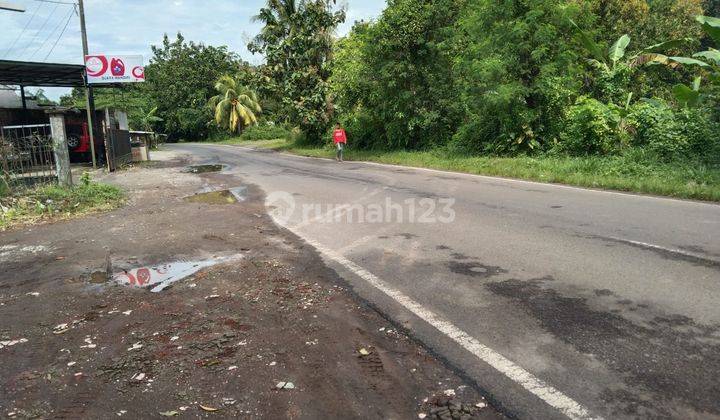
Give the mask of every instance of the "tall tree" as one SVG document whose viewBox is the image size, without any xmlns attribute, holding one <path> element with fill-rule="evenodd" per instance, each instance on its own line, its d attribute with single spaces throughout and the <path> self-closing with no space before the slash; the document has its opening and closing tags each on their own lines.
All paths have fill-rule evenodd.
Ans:
<svg viewBox="0 0 720 420">
<path fill-rule="evenodd" d="M 460 108 L 457 98 L 452 68 L 453 60 L 458 50 L 450 40 L 453 28 L 466 0 L 390 0 L 387 7 L 377 22 L 356 24 L 350 36 L 339 43 L 335 61 L 337 69 L 333 78 L 339 106 L 345 114 L 356 110 L 354 118 L 346 118 L 350 134 L 365 147 L 404 148 L 416 149 L 436 146 L 452 136 L 459 120 Z"/>
<path fill-rule="evenodd" d="M 335 10 L 334 1 L 326 0 L 268 0 L 266 5 L 255 18 L 264 25 L 260 33 L 249 45 L 250 52 L 264 54 L 267 64 L 261 68 L 262 94 L 269 96 L 280 102 L 282 110 L 287 117 L 287 122 L 301 128 L 309 142 L 320 143 L 333 115 L 333 108 L 329 99 L 329 79 L 331 72 L 330 60 L 333 46 L 333 33 L 337 26 L 345 20 L 344 10 Z"/>
<path fill-rule="evenodd" d="M 158 107 L 157 116 L 163 119 L 161 124 L 171 140 L 185 139 L 200 140 L 208 137 L 210 128 L 207 123 L 212 120 L 212 113 L 206 105 L 208 101 L 215 93 L 214 84 L 222 74 L 233 74 L 238 71 L 240 64 L 239 58 L 224 46 L 219 47 L 207 46 L 201 43 L 187 42 L 179 32 L 173 42 L 165 35 L 161 46 L 152 46 L 153 56 L 150 63 L 146 68 L 146 87 L 148 94 L 154 105 Z"/>
</svg>

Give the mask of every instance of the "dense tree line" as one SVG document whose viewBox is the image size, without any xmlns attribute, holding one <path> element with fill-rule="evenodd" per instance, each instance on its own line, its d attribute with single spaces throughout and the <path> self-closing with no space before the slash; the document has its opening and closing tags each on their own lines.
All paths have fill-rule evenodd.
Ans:
<svg viewBox="0 0 720 420">
<path fill-rule="evenodd" d="M 713 72 L 689 56 L 709 41 L 696 17 L 705 13 L 700 0 L 562 0 L 444 0 L 436 1 L 392 0 L 376 22 L 356 24 L 349 36 L 337 42 L 332 83 L 336 104 L 352 138 L 363 147 L 424 149 L 442 147 L 465 154 L 476 153 L 511 155 L 521 153 L 558 153 L 575 155 L 629 153 L 641 149 L 655 159 L 695 158 L 707 161 L 720 160 L 718 119 Z M 700 101 L 683 101 L 680 90 L 688 89 L 698 75 L 706 87 Z M 704 62 L 717 64 L 715 55 Z"/>
<path fill-rule="evenodd" d="M 295 130 L 295 139 L 318 145 L 326 143 L 333 121 L 340 120 L 346 127 L 354 148 L 424 150 L 438 148 L 463 155 L 482 154 L 631 155 L 655 161 L 687 160 L 713 164 L 720 162 L 720 113 L 718 108 L 720 67 L 720 19 L 698 17 L 718 12 L 720 2 L 707 0 L 390 0 L 381 16 L 370 22 L 356 22 L 348 36 L 337 39 L 335 29 L 345 18 L 344 11 L 331 0 L 269 0 L 255 18 L 264 27 L 248 46 L 251 52 L 263 55 L 265 63 L 254 68 L 226 48 L 187 42 L 180 34 L 153 47 L 153 56 L 146 70 L 147 82 L 121 91 L 107 89 L 98 95 L 100 104 L 116 104 L 121 97 L 135 124 L 166 132 L 174 139 L 200 140 L 217 135 L 236 134 L 256 123 Z M 65 100 L 81 102 L 80 91 Z"/>
</svg>

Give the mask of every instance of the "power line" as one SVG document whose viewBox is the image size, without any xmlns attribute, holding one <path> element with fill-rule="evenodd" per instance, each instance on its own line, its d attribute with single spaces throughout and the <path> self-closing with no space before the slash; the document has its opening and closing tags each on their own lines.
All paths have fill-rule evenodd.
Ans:
<svg viewBox="0 0 720 420">
<path fill-rule="evenodd" d="M 20 57 L 22 57 L 27 51 L 30 47 L 35 41 L 40 33 L 43 31 L 50 19 L 52 17 L 59 6 L 57 3 L 40 28 L 35 34 L 32 39 L 25 48 L 19 56 Z"/>
<path fill-rule="evenodd" d="M 53 0 L 35 0 L 33 1 L 44 3 L 51 3 L 60 4 L 71 5 L 75 6 L 78 4 L 74 2 L 68 2 Z"/>
<path fill-rule="evenodd" d="M 77 13 L 74 6 L 69 15 L 61 32 L 55 41 L 55 42 L 52 47 L 48 53 L 45 57 L 43 61 L 46 62 L 48 58 L 54 50 L 59 41 L 62 37 L 65 31 L 66 30 L 74 12 Z"/>
<path fill-rule="evenodd" d="M 41 6 L 42 6 L 42 3 L 38 3 L 37 7 L 36 7 L 34 12 L 30 18 L 26 23 L 21 32 L 15 39 L 10 46 L 5 52 L 3 56 L 3 58 L 7 57 L 7 56 L 14 47 L 19 39 L 20 39 L 27 29 L 32 22 Z"/>
<path fill-rule="evenodd" d="M 51 38 L 58 30 L 62 24 L 63 23 L 63 19 L 61 18 L 53 29 L 47 36 L 43 42 L 41 44 L 33 53 L 30 57 L 30 60 L 42 49 Z M 69 19 L 73 11 L 71 8 L 68 18 Z"/>
</svg>

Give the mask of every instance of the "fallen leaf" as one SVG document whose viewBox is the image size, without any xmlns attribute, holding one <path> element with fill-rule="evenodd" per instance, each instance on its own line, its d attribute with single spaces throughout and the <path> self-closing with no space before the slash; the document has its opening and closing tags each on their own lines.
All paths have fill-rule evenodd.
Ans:
<svg viewBox="0 0 720 420">
<path fill-rule="evenodd" d="M 159 412 L 159 415 L 162 416 L 169 417 L 176 416 L 179 414 L 178 412 L 173 410 L 174 411 Z"/>
<path fill-rule="evenodd" d="M 211 407 L 202 405 L 199 405 L 200 408 L 205 411 L 210 412 L 214 412 L 219 410 L 216 408 Z"/>
<path fill-rule="evenodd" d="M 364 348 L 361 348 L 359 351 L 360 355 L 365 356 L 369 355 L 370 353 L 369 351 Z"/>
</svg>

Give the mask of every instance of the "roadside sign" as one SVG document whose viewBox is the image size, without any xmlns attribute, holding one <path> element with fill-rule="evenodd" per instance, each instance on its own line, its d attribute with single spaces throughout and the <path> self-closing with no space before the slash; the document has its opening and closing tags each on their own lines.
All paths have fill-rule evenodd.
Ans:
<svg viewBox="0 0 720 420">
<path fill-rule="evenodd" d="M 86 55 L 85 62 L 88 84 L 104 84 L 144 82 L 145 80 L 143 61 L 142 55 Z"/>
</svg>

